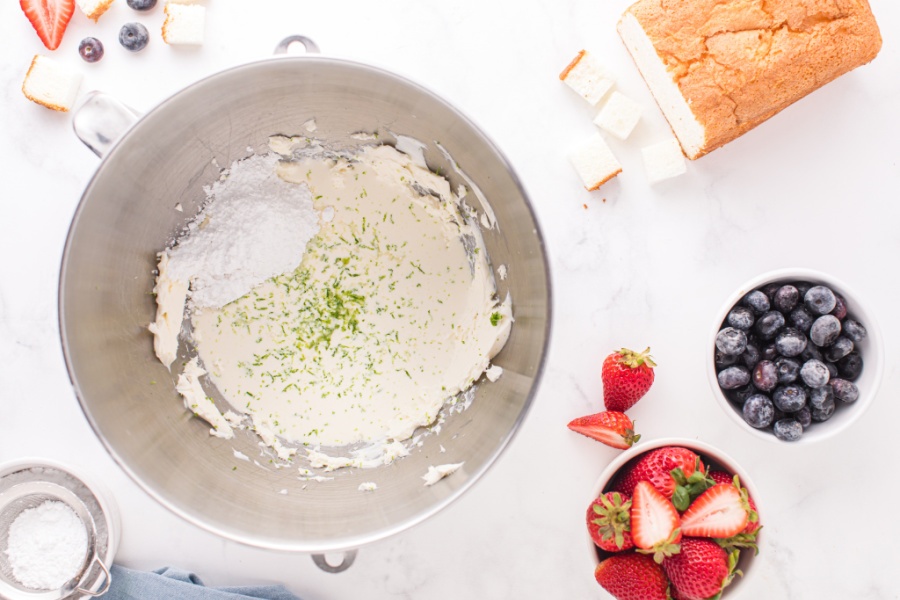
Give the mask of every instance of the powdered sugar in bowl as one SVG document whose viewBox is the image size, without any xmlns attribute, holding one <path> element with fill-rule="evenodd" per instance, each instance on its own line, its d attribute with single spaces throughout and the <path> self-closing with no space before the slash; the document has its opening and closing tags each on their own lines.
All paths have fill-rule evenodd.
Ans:
<svg viewBox="0 0 900 600">
<path fill-rule="evenodd" d="M 58 600 L 74 596 L 93 596 L 103 594 L 110 585 L 109 566 L 117 549 L 119 532 L 118 512 L 108 498 L 93 485 L 89 485 L 67 467 L 43 460 L 27 460 L 0 465 L 0 597 L 16 600 Z"/>
</svg>

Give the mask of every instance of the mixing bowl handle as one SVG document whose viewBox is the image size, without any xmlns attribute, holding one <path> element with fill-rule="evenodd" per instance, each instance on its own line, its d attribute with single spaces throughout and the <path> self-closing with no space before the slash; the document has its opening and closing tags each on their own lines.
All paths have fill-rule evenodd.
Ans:
<svg viewBox="0 0 900 600">
<path fill-rule="evenodd" d="M 322 570 L 329 573 L 339 573 L 344 571 L 352 565 L 357 555 L 357 550 L 354 549 L 344 552 L 340 563 L 336 565 L 333 565 L 328 562 L 324 554 L 313 554 L 312 557 L 313 562 Z"/>
<path fill-rule="evenodd" d="M 299 35 L 293 35 L 285 38 L 279 42 L 274 51 L 275 54 L 288 54 L 292 46 L 297 43 L 302 44 L 305 49 L 306 53 L 320 53 L 320 50 L 316 43 L 311 39 L 305 36 Z"/>
<path fill-rule="evenodd" d="M 125 131 L 129 129 L 139 118 L 139 114 L 110 95 L 92 90 L 85 98 L 74 112 L 73 121 L 73 126 L 76 136 L 91 150 L 99 157 L 103 157 Z"/>
</svg>

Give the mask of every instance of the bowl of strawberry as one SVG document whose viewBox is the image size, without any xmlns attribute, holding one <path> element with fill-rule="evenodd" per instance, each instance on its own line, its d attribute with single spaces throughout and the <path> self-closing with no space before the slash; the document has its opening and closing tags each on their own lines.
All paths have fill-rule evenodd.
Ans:
<svg viewBox="0 0 900 600">
<path fill-rule="evenodd" d="M 758 437 L 797 444 L 811 443 L 833 436 L 855 422 L 872 403 L 882 376 L 883 364 L 882 342 L 872 314 L 845 284 L 826 274 L 806 269 L 786 269 L 766 273 L 744 284 L 726 301 L 716 318 L 707 362 L 710 384 L 721 407 L 745 430 Z"/>
<path fill-rule="evenodd" d="M 668 438 L 640 444 L 625 451 L 609 464 L 596 483 L 586 513 L 589 553 L 597 583 L 616 600 L 702 600 L 721 597 L 732 598 L 745 586 L 756 555 L 762 546 L 762 522 L 756 501 L 758 495 L 749 477 L 734 460 L 718 449 L 696 440 Z"/>
</svg>

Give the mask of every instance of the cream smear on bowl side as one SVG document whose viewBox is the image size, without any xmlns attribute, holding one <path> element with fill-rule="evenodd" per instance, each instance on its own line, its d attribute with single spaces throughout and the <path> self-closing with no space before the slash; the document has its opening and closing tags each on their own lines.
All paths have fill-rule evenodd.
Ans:
<svg viewBox="0 0 900 600">
<path fill-rule="evenodd" d="M 493 382 L 503 371 L 489 363 L 506 342 L 513 321 L 509 296 L 500 302 L 475 215 L 450 188 L 450 183 L 391 146 L 364 146 L 352 153 L 332 153 L 305 139 L 272 136 L 269 147 L 275 154 L 251 157 L 234 164 L 230 174 L 209 188 L 211 199 L 178 244 L 160 255 L 157 283 L 158 320 L 151 326 L 159 359 L 168 366 L 174 358 L 186 301 L 197 355 L 188 362 L 177 384 L 188 408 L 213 426 L 212 434 L 231 438 L 233 427 L 247 421 L 281 459 L 289 460 L 301 445 L 311 468 L 375 467 L 409 454 L 405 442 L 417 428 L 435 423 L 445 402 L 466 390 L 486 371 Z M 271 252 L 272 240 L 280 240 L 284 223 L 258 220 L 247 240 L 235 243 L 237 232 L 223 223 L 222 214 L 237 220 L 241 215 L 218 208 L 221 201 L 254 194 L 253 210 L 271 203 L 268 194 L 281 196 L 296 233 L 285 252 Z M 233 409 L 222 415 L 198 383 L 205 374 Z M 261 244 L 249 269 L 241 255 L 252 245 Z M 321 448 L 344 448 L 339 457 L 325 453 Z M 285 208 L 272 202 L 273 215 Z M 256 182 L 248 187 L 251 168 Z"/>
</svg>

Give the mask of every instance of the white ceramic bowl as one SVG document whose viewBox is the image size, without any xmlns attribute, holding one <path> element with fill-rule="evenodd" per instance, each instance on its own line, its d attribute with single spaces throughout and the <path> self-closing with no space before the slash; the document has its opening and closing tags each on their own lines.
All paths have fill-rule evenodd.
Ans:
<svg viewBox="0 0 900 600">
<path fill-rule="evenodd" d="M 748 281 L 734 292 L 725 302 L 713 322 L 707 350 L 707 370 L 710 386 L 719 405 L 740 428 L 754 436 L 784 445 L 803 445 L 815 443 L 835 436 L 847 429 L 869 408 L 875 398 L 882 379 L 884 364 L 884 352 L 880 330 L 872 313 L 858 295 L 843 282 L 827 274 L 809 269 L 790 268 L 767 272 Z M 718 383 L 715 365 L 715 340 L 729 311 L 749 292 L 773 282 L 789 282 L 804 281 L 827 286 L 845 299 L 849 313 L 867 329 L 867 337 L 855 345 L 864 360 L 863 372 L 856 381 L 860 394 L 856 402 L 846 405 L 838 401 L 835 413 L 829 420 L 821 423 L 814 423 L 804 431 L 800 439 L 794 442 L 782 442 L 770 430 L 754 428 L 745 421 L 739 408 L 728 399 Z"/>
<path fill-rule="evenodd" d="M 700 455 L 707 468 L 711 466 L 739 476 L 742 486 L 746 488 L 756 507 L 761 525 L 765 528 L 766 516 L 764 505 L 760 501 L 760 494 L 747 473 L 728 455 L 719 449 L 698 440 L 682 438 L 663 438 L 651 441 L 643 441 L 623 452 L 604 469 L 594 486 L 590 496 L 585 505 L 585 509 L 602 493 L 608 491 L 616 476 L 625 466 L 635 462 L 641 455 L 658 448 L 669 446 L 677 446 L 689 449 Z M 742 571 L 743 576 L 736 576 L 723 592 L 724 600 L 733 600 L 739 597 L 744 590 L 748 589 L 747 580 L 753 576 L 753 566 L 756 556 L 752 550 L 746 549 L 741 551 L 740 559 L 736 568 Z M 585 538 L 588 546 L 587 551 L 591 566 L 589 573 L 592 578 L 595 570 L 603 558 L 610 555 L 596 546 L 590 536 L 585 525 Z M 757 543 L 760 554 L 765 554 L 767 550 L 765 529 L 758 534 Z M 597 586 L 604 598 L 612 598 L 602 587 Z"/>
</svg>

